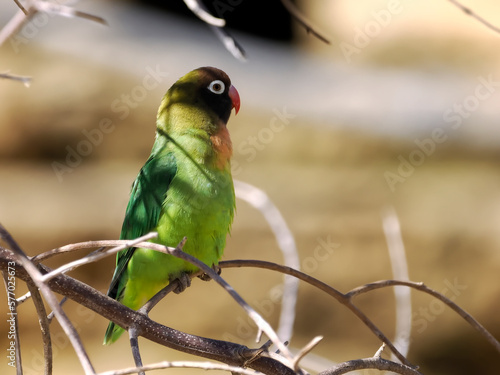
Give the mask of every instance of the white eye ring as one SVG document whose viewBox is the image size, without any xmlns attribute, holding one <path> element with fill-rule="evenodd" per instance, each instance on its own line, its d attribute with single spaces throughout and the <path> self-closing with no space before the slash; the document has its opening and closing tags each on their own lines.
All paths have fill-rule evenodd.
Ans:
<svg viewBox="0 0 500 375">
<path fill-rule="evenodd" d="M 214 80 L 209 84 L 208 89 L 212 92 L 216 94 L 222 94 L 225 90 L 225 84 L 220 80 Z"/>
</svg>

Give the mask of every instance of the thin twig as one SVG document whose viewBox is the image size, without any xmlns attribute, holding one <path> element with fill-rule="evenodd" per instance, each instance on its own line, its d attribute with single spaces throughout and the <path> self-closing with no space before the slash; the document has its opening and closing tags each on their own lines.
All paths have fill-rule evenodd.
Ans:
<svg viewBox="0 0 500 375">
<path fill-rule="evenodd" d="M 469 16 L 470 16 L 475 19 L 488 28 L 493 31 L 500 34 L 500 28 L 494 25 L 485 19 L 474 12 L 474 11 L 467 7 L 463 5 L 458 1 L 454 0 L 449 0 L 449 1 Z"/>
<path fill-rule="evenodd" d="M 75 351 L 86 374 L 96 374 L 87 354 L 82 344 L 78 334 L 74 327 L 60 306 L 55 296 L 52 292 L 49 286 L 44 283 L 41 279 L 42 276 L 40 272 L 36 267 L 29 259 L 24 252 L 6 229 L 0 223 L 0 236 L 12 249 L 13 254 L 30 276 L 34 283 L 40 290 L 48 303 L 54 311 L 59 322 L 74 348 Z"/>
<path fill-rule="evenodd" d="M 326 44 L 330 44 L 330 41 L 327 39 L 314 29 L 310 23 L 295 6 L 290 0 L 281 0 L 284 7 L 285 7 L 292 17 L 304 27 L 308 33 L 310 33 Z"/>
<path fill-rule="evenodd" d="M 44 371 L 45 375 L 49 375 L 52 374 L 53 362 L 53 358 L 52 343 L 50 333 L 50 322 L 47 317 L 47 313 L 42 299 L 40 293 L 37 288 L 33 282 L 28 282 L 27 285 L 32 297 L 32 300 L 37 312 L 41 332 L 42 336 L 44 356 L 45 361 L 44 366 Z"/>
<path fill-rule="evenodd" d="M 108 25 L 107 21 L 104 18 L 84 12 L 74 9 L 71 7 L 60 4 L 43 1 L 37 1 L 32 5 L 38 11 L 70 18 L 81 18 L 89 20 L 104 25 Z"/>
<path fill-rule="evenodd" d="M 371 358 L 359 359 L 341 363 L 327 370 L 321 372 L 317 375 L 340 375 L 359 370 L 368 369 L 376 369 L 380 371 L 390 371 L 398 374 L 407 375 L 422 375 L 419 371 L 409 366 L 390 361 L 379 357 L 373 357 Z"/>
<path fill-rule="evenodd" d="M 299 365 L 300 361 L 318 345 L 323 338 L 323 336 L 317 336 L 311 340 L 308 344 L 301 349 L 297 355 L 295 355 L 293 362 L 295 371 L 298 372 L 300 371 Z"/>
<path fill-rule="evenodd" d="M 196 16 L 207 24 L 219 27 L 224 27 L 226 23 L 224 19 L 218 18 L 211 15 L 205 6 L 201 1 L 195 0 L 183 0 L 186 5 Z"/>
<path fill-rule="evenodd" d="M 11 74 L 7 73 L 0 73 L 0 78 L 4 79 L 8 79 L 18 81 L 23 83 L 25 85 L 23 86 L 29 87 L 31 83 L 31 77 L 21 76 Z"/>
<path fill-rule="evenodd" d="M 131 326 L 128 331 L 129 335 L 131 350 L 132 348 L 132 353 L 136 367 L 139 368 L 143 367 L 143 365 L 140 353 L 138 342 L 138 338 L 137 329 L 135 326 Z M 145 372 L 143 370 L 139 370 L 137 375 L 145 375 Z"/>
<path fill-rule="evenodd" d="M 227 50 L 237 59 L 243 62 L 247 61 L 246 57 L 246 53 L 242 46 L 238 43 L 234 37 L 224 28 L 216 27 L 217 26 L 208 25 L 214 33 L 222 43 Z"/>
<path fill-rule="evenodd" d="M 16 302 L 18 306 L 26 301 L 30 298 L 31 298 L 31 294 L 29 291 L 22 296 L 16 299 Z"/>
<path fill-rule="evenodd" d="M 76 251 L 84 249 L 95 248 L 104 248 L 108 247 L 119 246 L 123 244 L 125 240 L 99 240 L 95 241 L 88 241 L 65 245 L 57 248 L 52 249 L 46 252 L 38 254 L 30 259 L 36 264 L 40 262 L 48 259 L 58 255 L 65 254 Z"/>
<path fill-rule="evenodd" d="M 402 237 L 400 223 L 397 215 L 395 209 L 391 206 L 384 211 L 382 216 L 384 233 L 386 238 L 391 264 L 393 279 L 409 281 L 408 264 L 406 258 L 406 254 Z M 394 287 L 393 290 L 395 296 L 396 306 L 396 319 L 394 341 L 394 345 L 399 349 L 402 354 L 406 356 L 409 352 L 412 321 L 412 312 L 411 289 L 404 287 Z M 395 360 L 394 354 L 390 359 Z"/>
<path fill-rule="evenodd" d="M 14 0 L 14 1 L 16 4 L 24 14 L 27 14 L 28 12 L 20 2 L 19 0 Z"/>
<path fill-rule="evenodd" d="M 222 364 L 218 364 L 210 362 L 175 361 L 171 362 L 165 361 L 140 367 L 128 368 L 120 370 L 116 370 L 99 373 L 98 375 L 124 375 L 137 373 L 139 371 L 147 371 L 159 369 L 176 368 L 191 368 L 207 370 L 221 370 L 229 372 L 237 373 L 245 375 L 256 375 L 255 371 L 246 369 L 239 367 Z"/>
<path fill-rule="evenodd" d="M 46 1 L 34 1 L 26 8 L 19 4 L 17 0 L 15 0 L 20 9 L 0 31 L 0 46 L 11 37 L 17 34 L 18 31 L 39 12 L 58 15 L 60 16 L 73 18 L 75 17 L 87 19 L 107 26 L 107 21 L 101 17 L 86 13 L 61 4 L 54 3 Z"/>
<path fill-rule="evenodd" d="M 19 10 L 0 31 L 0 47 L 4 43 L 11 37 L 15 35 L 24 25 L 30 19 L 31 15 L 29 12 L 25 14 L 22 10 Z"/>
<path fill-rule="evenodd" d="M 378 350 L 376 352 L 373 357 L 376 358 L 380 358 L 382 354 L 385 349 L 385 343 L 382 343 L 382 344 Z"/>
<path fill-rule="evenodd" d="M 94 252 L 93 254 L 68 263 L 58 268 L 47 274 L 43 275 L 41 281 L 45 282 L 56 276 L 56 275 L 64 273 L 74 269 L 82 265 L 98 261 L 100 259 L 116 253 L 129 247 L 133 247 L 142 242 L 157 237 L 157 232 L 152 232 L 133 240 L 129 240 L 125 241 L 122 245 L 117 246 L 106 251 L 98 252 Z"/>
<path fill-rule="evenodd" d="M 260 211 L 266 220 L 275 237 L 283 256 L 284 264 L 289 267 L 300 270 L 300 261 L 294 237 L 279 209 L 275 205 L 264 191 L 254 186 L 235 179 L 234 183 L 235 191 L 237 197 L 247 202 Z M 283 293 L 281 301 L 281 309 L 279 323 L 277 331 L 280 338 L 284 341 L 290 341 L 292 337 L 296 311 L 296 307 L 299 283 L 297 279 L 291 276 L 285 275 Z"/>
</svg>

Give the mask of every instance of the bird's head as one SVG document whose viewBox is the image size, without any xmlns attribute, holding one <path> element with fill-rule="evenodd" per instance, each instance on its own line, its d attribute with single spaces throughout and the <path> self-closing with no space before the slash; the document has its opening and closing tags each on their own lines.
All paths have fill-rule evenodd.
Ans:
<svg viewBox="0 0 500 375">
<path fill-rule="evenodd" d="M 202 67 L 189 72 L 172 85 L 165 95 L 158 111 L 158 127 L 162 124 L 167 127 L 166 131 L 175 129 L 167 129 L 171 126 L 176 127 L 177 122 L 181 128 L 188 122 L 191 126 L 198 127 L 212 127 L 227 123 L 233 107 L 237 115 L 240 107 L 240 98 L 238 92 L 225 72 L 219 69 L 211 67 Z M 208 132 L 216 131 L 216 129 L 207 129 Z"/>
</svg>

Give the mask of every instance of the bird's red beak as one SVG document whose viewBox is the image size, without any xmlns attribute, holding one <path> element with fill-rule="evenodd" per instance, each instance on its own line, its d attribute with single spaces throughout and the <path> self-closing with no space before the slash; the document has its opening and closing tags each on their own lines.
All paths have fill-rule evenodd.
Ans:
<svg viewBox="0 0 500 375">
<path fill-rule="evenodd" d="M 229 89 L 229 90 L 228 94 L 232 102 L 233 106 L 233 108 L 235 109 L 235 113 L 236 115 L 239 111 L 240 105 L 240 99 L 239 94 L 235 87 L 232 84 Z"/>
</svg>

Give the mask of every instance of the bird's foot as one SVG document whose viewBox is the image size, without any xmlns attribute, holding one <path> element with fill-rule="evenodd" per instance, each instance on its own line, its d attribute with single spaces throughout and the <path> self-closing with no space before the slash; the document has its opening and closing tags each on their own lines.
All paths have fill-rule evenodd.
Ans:
<svg viewBox="0 0 500 375">
<path fill-rule="evenodd" d="M 180 276 L 175 280 L 178 280 L 178 286 L 174 291 L 174 293 L 178 294 L 182 292 L 188 287 L 191 285 L 191 278 L 189 274 L 184 272 L 180 274 Z"/>
<path fill-rule="evenodd" d="M 211 279 L 211 278 L 208 274 L 204 273 L 199 276 L 198 276 L 201 280 L 206 281 L 210 281 Z M 212 264 L 212 268 L 219 276 L 221 273 L 221 268 L 219 266 L 214 264 L 213 266 Z"/>
</svg>

